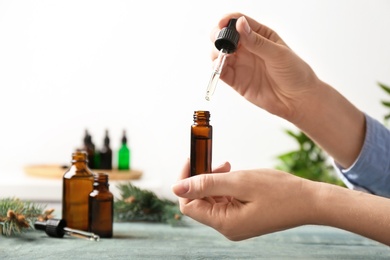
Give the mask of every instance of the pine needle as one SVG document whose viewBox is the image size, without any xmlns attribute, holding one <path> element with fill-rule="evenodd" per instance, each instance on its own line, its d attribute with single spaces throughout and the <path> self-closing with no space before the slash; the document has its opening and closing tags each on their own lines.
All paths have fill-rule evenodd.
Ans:
<svg viewBox="0 0 390 260">
<path fill-rule="evenodd" d="M 7 236 L 12 236 L 20 234 L 26 231 L 33 230 L 33 225 L 36 220 L 41 217 L 44 217 L 45 213 L 42 213 L 44 206 L 34 203 L 26 201 L 22 201 L 16 198 L 5 198 L 0 200 L 0 235 Z"/>
<path fill-rule="evenodd" d="M 166 199 L 161 199 L 154 193 L 150 191 L 141 189 L 129 183 L 125 184 L 119 184 L 118 187 L 120 191 L 121 198 L 116 200 L 114 204 L 114 213 L 115 221 L 122 222 L 144 221 L 149 222 L 156 222 L 167 223 L 173 225 L 181 225 L 181 221 L 182 215 L 177 204 L 176 203 Z"/>
</svg>

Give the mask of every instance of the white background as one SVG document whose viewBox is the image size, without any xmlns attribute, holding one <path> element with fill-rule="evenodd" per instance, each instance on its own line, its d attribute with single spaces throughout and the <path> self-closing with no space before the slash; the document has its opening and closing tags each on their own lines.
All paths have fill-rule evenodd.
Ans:
<svg viewBox="0 0 390 260">
<path fill-rule="evenodd" d="M 209 38 L 210 32 L 224 14 L 237 11 L 247 14 L 275 30 L 293 50 L 311 65 L 321 79 L 332 85 L 365 112 L 380 121 L 386 112 L 379 101 L 388 97 L 376 86 L 379 81 L 390 85 L 390 2 L 385 0 L 329 0 L 325 1 L 301 0 L 228 1 L 224 0 L 202 1 L 158 0 L 128 1 L 0 1 L 0 181 L 5 182 L 15 172 L 21 171 L 25 165 L 47 163 L 68 163 L 73 150 L 81 145 L 85 128 L 90 131 L 96 145 L 101 148 L 105 128 L 109 129 L 113 151 L 118 149 L 122 130 L 127 129 L 132 156 L 132 167 L 144 171 L 143 180 L 158 183 L 156 192 L 163 196 L 172 197 L 170 186 L 176 180 L 189 153 L 189 132 L 194 110 L 206 109 L 211 111 L 211 123 L 214 127 L 213 160 L 214 165 L 230 160 L 234 170 L 262 167 L 275 167 L 277 155 L 295 148 L 295 142 L 285 135 L 284 129 L 296 129 L 291 124 L 273 116 L 250 104 L 221 81 L 211 102 L 203 100 L 211 71 L 210 53 L 213 45 Z"/>
</svg>

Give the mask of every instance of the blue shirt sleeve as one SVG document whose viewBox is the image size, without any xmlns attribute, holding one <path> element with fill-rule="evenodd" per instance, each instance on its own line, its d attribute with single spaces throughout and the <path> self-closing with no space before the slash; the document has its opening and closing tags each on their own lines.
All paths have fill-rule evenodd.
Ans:
<svg viewBox="0 0 390 260">
<path fill-rule="evenodd" d="M 371 193 L 381 196 L 390 197 L 390 130 L 378 121 L 367 115 L 365 115 L 366 121 L 366 134 L 364 143 L 361 151 L 357 159 L 351 167 L 347 169 L 344 169 L 335 162 L 336 169 L 338 170 L 338 173 L 342 175 L 344 181 L 348 187 L 355 189 L 365 190 Z"/>
</svg>

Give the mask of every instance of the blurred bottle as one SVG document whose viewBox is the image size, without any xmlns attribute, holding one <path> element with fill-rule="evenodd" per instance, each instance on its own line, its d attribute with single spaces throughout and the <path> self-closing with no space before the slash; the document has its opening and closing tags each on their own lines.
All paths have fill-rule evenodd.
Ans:
<svg viewBox="0 0 390 260">
<path fill-rule="evenodd" d="M 95 165 L 97 161 L 97 155 L 95 155 L 95 145 L 93 144 L 92 137 L 89 133 L 87 129 L 86 128 L 83 142 L 83 150 L 86 151 L 88 158 L 88 166 L 91 170 L 92 169 L 96 168 Z"/>
<path fill-rule="evenodd" d="M 99 169 L 104 169 L 111 170 L 112 168 L 112 150 L 110 147 L 110 140 L 108 132 L 108 130 L 105 131 L 104 143 L 102 148 L 100 151 L 100 165 Z"/>
<path fill-rule="evenodd" d="M 121 141 L 121 146 L 118 152 L 118 170 L 129 170 L 130 168 L 130 156 L 131 156 L 129 147 L 127 145 L 127 139 L 126 132 L 124 129 Z"/>
<path fill-rule="evenodd" d="M 109 190 L 108 175 L 104 173 L 99 173 L 95 176 L 94 189 L 89 195 L 89 219 L 90 227 L 89 231 L 94 233 L 104 238 L 111 238 L 113 235 L 113 194 Z"/>
<path fill-rule="evenodd" d="M 87 164 L 88 160 L 86 151 L 77 151 L 72 154 L 71 167 L 67 170 L 63 176 L 62 213 L 62 217 L 66 222 L 68 227 L 81 230 L 88 231 L 89 227 L 89 210 L 88 199 L 89 195 L 93 189 L 94 177 L 95 174 L 91 171 Z"/>
</svg>

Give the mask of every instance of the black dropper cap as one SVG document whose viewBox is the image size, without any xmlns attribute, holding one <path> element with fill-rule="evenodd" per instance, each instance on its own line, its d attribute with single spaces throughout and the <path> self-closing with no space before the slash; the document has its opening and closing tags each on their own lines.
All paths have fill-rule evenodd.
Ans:
<svg viewBox="0 0 390 260">
<path fill-rule="evenodd" d="M 49 219 L 45 222 L 41 221 L 36 221 L 34 224 L 35 229 L 45 231 L 48 236 L 53 237 L 61 238 L 63 237 L 65 233 L 64 229 L 66 225 L 66 224 L 65 220 L 61 219 Z"/>
<path fill-rule="evenodd" d="M 227 53 L 232 53 L 236 50 L 240 36 L 236 29 L 236 24 L 237 20 L 236 18 L 232 18 L 229 22 L 228 26 L 223 28 L 220 32 L 215 42 L 215 47 L 219 50 L 223 49 L 227 51 Z"/>
<path fill-rule="evenodd" d="M 108 130 L 105 130 L 104 144 L 105 146 L 109 146 L 110 142 L 109 135 L 108 134 Z"/>
<path fill-rule="evenodd" d="M 126 130 L 123 130 L 123 132 L 121 142 L 123 144 L 127 144 L 127 141 Z"/>
<path fill-rule="evenodd" d="M 89 133 L 87 129 L 85 129 L 85 133 L 84 135 L 83 142 L 85 146 L 88 146 L 90 141 L 90 137 Z"/>
</svg>

